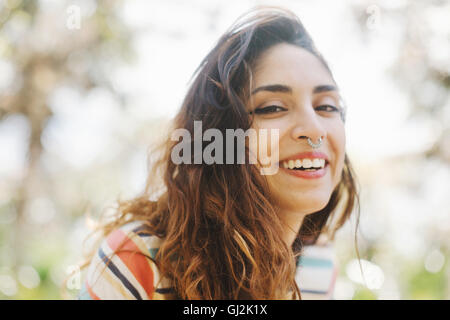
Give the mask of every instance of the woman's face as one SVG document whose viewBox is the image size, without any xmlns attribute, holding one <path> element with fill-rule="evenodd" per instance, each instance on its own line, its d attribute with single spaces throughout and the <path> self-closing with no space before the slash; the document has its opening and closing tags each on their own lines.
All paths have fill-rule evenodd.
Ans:
<svg viewBox="0 0 450 320">
<path fill-rule="evenodd" d="M 340 98 L 336 85 L 328 71 L 318 58 L 304 49 L 284 42 L 272 47 L 261 55 L 253 72 L 251 97 L 247 105 L 254 117 L 253 129 L 279 129 L 279 170 L 275 175 L 266 175 L 278 207 L 284 212 L 308 214 L 323 209 L 328 202 L 333 191 L 341 179 L 345 154 L 345 135 L 344 124 L 340 114 L 341 109 Z M 306 142 L 309 136 L 313 143 L 318 143 L 319 136 L 323 138 L 322 145 L 315 150 Z M 311 160 L 313 166 L 319 167 L 324 161 L 319 158 L 326 158 L 324 168 L 314 171 L 304 169 L 312 164 L 307 159 Z M 316 154 L 300 154 L 306 152 L 319 152 Z M 263 86 L 271 86 L 264 90 Z"/>
</svg>

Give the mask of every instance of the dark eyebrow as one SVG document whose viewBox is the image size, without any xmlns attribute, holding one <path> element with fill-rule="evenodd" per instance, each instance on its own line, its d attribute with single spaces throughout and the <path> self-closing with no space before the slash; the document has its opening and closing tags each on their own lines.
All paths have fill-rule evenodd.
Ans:
<svg viewBox="0 0 450 320">
<path fill-rule="evenodd" d="M 252 95 L 260 91 L 280 92 L 288 93 L 292 93 L 292 88 L 288 86 L 279 84 L 276 84 L 272 85 L 267 85 L 259 87 L 252 91 Z"/>
<path fill-rule="evenodd" d="M 338 91 L 337 87 L 333 85 L 318 85 L 320 86 L 316 86 L 313 90 L 313 94 L 315 94 L 328 91 Z"/>
<path fill-rule="evenodd" d="M 260 91 L 280 92 L 287 93 L 292 93 L 292 88 L 288 86 L 279 84 L 275 84 L 273 85 L 268 85 L 262 86 L 257 88 L 252 91 L 252 95 Z M 315 94 L 328 91 L 337 91 L 338 89 L 333 85 L 320 85 L 313 88 L 313 94 Z"/>
</svg>

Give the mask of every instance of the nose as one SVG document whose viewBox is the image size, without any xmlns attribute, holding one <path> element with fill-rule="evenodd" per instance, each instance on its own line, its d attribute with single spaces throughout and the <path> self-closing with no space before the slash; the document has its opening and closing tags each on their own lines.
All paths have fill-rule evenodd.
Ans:
<svg viewBox="0 0 450 320">
<path fill-rule="evenodd" d="M 304 140 L 306 143 L 309 137 L 313 144 L 319 144 L 321 139 L 322 141 L 326 139 L 327 132 L 318 118 L 318 116 L 312 106 L 309 106 L 306 110 L 304 109 L 300 111 L 295 114 L 294 125 L 291 131 L 291 137 L 296 141 Z"/>
</svg>

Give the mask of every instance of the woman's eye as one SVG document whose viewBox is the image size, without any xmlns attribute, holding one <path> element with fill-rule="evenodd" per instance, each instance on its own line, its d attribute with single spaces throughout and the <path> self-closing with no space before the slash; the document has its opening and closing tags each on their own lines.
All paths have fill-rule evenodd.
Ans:
<svg viewBox="0 0 450 320">
<path fill-rule="evenodd" d="M 288 110 L 285 108 L 280 106 L 272 105 L 273 106 L 268 106 L 255 109 L 254 111 L 250 112 L 250 114 L 254 113 L 255 114 L 269 114 L 284 111 Z"/>
<path fill-rule="evenodd" d="M 322 111 L 333 112 L 340 112 L 340 109 L 334 106 L 330 105 L 322 105 L 317 107 L 316 106 L 316 110 Z"/>
</svg>

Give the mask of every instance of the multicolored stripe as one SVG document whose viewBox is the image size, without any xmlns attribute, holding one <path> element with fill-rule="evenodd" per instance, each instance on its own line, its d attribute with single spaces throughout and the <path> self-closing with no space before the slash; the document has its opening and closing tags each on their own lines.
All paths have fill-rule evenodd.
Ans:
<svg viewBox="0 0 450 320">
<path fill-rule="evenodd" d="M 81 290 L 78 296 L 79 299 L 105 299 L 109 300 L 128 299 L 144 300 L 149 299 L 156 300 L 160 299 L 164 300 L 169 298 L 173 295 L 171 287 L 167 280 L 160 278 L 156 265 L 149 257 L 154 258 L 161 241 L 158 237 L 139 233 L 140 222 L 133 222 L 125 225 L 114 231 L 103 240 L 97 252 L 88 268 L 86 277 Z M 113 255 L 116 250 L 118 252 Z"/>
<path fill-rule="evenodd" d="M 334 288 L 338 272 L 338 269 L 333 247 L 329 244 L 327 245 L 317 245 L 305 246 L 303 253 L 297 265 L 296 280 L 301 292 L 303 300 L 310 300 L 333 299 Z"/>
<path fill-rule="evenodd" d="M 162 239 L 156 236 L 142 232 L 142 222 L 137 221 L 127 224 L 114 231 L 103 240 L 96 254 L 88 268 L 86 277 L 78 297 L 81 300 L 144 300 L 148 299 L 157 300 L 175 299 L 172 284 L 165 278 L 160 276 L 156 265 L 152 259 L 154 259 L 161 243 Z M 333 248 L 329 246 L 314 246 L 304 246 L 303 254 L 299 260 L 297 266 L 296 280 L 302 295 L 302 299 L 331 299 L 338 270 L 336 266 Z"/>
</svg>

